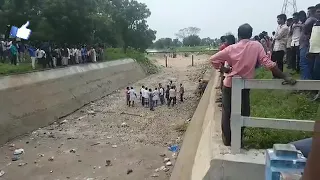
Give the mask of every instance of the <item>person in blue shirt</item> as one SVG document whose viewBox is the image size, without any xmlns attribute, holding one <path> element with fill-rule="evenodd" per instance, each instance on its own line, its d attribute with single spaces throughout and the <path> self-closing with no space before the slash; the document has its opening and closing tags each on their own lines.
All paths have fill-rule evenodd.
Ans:
<svg viewBox="0 0 320 180">
<path fill-rule="evenodd" d="M 19 44 L 18 52 L 19 50 L 19 56 L 18 54 L 19 58 L 19 62 L 24 62 L 25 60 L 25 45 L 21 42 L 19 42 L 18 46 Z"/>
<path fill-rule="evenodd" d="M 31 58 L 31 64 L 33 69 L 35 69 L 36 55 L 36 48 L 35 48 L 31 46 L 30 45 L 27 49 L 29 54 Z"/>
<path fill-rule="evenodd" d="M 85 45 L 81 48 L 81 52 L 83 63 L 86 63 L 87 61 L 87 50 Z"/>
</svg>

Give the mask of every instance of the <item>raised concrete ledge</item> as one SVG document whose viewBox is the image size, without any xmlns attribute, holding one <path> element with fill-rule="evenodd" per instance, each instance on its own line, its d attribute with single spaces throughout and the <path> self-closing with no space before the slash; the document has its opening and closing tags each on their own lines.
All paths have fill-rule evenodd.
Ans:
<svg viewBox="0 0 320 180">
<path fill-rule="evenodd" d="M 118 66 L 124 64 L 132 63 L 135 61 L 132 59 L 123 59 L 119 60 L 111 61 L 99 63 L 93 63 L 76 65 L 63 68 L 46 70 L 44 71 L 40 71 L 28 73 L 13 75 L 0 77 L 0 90 L 11 88 L 28 84 L 36 83 L 53 79 L 56 79 L 80 73 L 83 73 L 94 70 L 102 69 L 114 66 Z"/>
<path fill-rule="evenodd" d="M 211 75 L 209 83 L 205 92 L 199 104 L 189 125 L 185 135 L 182 147 L 173 171 L 170 180 L 250 180 L 252 179 L 257 180 L 264 179 L 264 175 L 265 159 L 264 150 L 251 150 L 249 151 L 241 150 L 241 154 L 231 154 L 231 148 L 223 145 L 221 138 L 221 113 L 220 109 L 215 102 L 217 92 L 215 88 L 219 82 L 218 72 L 214 71 Z"/>
<path fill-rule="evenodd" d="M 241 161 L 230 160 L 222 159 L 213 159 L 211 162 L 211 166 L 209 172 L 208 170 L 208 174 L 201 180 L 264 180 L 265 165 L 263 164 L 256 164 L 251 162 Z"/>
<path fill-rule="evenodd" d="M 212 92 L 216 83 L 216 71 L 210 72 L 211 70 L 202 77 L 210 80 L 204 93 L 198 105 L 190 123 L 184 136 L 184 140 L 179 154 L 172 173 L 170 180 L 189 180 L 192 176 L 192 172 L 201 137 L 205 130 L 208 125 L 208 122 L 204 122 L 208 106 Z"/>
<path fill-rule="evenodd" d="M 74 66 L 58 69 L 8 76 L 0 78 L 0 114 L 1 118 L 0 123 L 0 143 L 2 144 L 18 136 L 47 125 L 73 112 L 88 103 L 107 95 L 120 88 L 123 88 L 128 85 L 146 77 L 146 75 L 143 70 L 137 62 L 131 59 L 122 59 L 122 60 Z"/>
</svg>

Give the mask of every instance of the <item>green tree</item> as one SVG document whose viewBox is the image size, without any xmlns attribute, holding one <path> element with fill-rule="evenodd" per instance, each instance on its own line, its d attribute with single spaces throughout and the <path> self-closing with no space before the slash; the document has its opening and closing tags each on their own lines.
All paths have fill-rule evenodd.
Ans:
<svg viewBox="0 0 320 180">
<path fill-rule="evenodd" d="M 201 42 L 201 38 L 197 35 L 191 35 L 183 39 L 183 45 L 186 46 L 196 46 L 200 45 Z"/>
<path fill-rule="evenodd" d="M 104 0 L 0 0 L 0 14 L 2 18 L 0 20 L 0 32 L 3 34 L 8 34 L 7 24 L 11 25 L 20 26 L 29 20 L 32 33 L 30 41 L 52 41 L 56 43 L 64 43 L 73 44 L 84 43 L 88 44 L 103 43 L 115 47 L 124 47 L 125 49 L 129 46 L 136 49 L 143 50 L 150 46 L 155 38 L 156 32 L 148 27 L 146 20 L 151 13 L 145 4 L 137 2 L 136 0 L 112 0 L 108 1 Z"/>
</svg>

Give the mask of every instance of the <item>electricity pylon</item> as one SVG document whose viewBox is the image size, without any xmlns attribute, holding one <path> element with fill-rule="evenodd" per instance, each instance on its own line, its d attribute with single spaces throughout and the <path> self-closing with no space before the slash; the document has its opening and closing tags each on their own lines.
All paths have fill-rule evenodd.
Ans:
<svg viewBox="0 0 320 180">
<path fill-rule="evenodd" d="M 280 13 L 285 14 L 289 16 L 292 16 L 293 13 L 297 12 L 297 9 L 296 0 L 284 0 L 282 8 L 282 12 Z"/>
</svg>

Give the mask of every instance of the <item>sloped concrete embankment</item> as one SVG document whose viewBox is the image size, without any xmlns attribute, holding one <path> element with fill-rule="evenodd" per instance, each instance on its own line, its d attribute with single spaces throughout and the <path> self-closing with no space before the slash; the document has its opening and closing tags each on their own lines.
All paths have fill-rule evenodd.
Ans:
<svg viewBox="0 0 320 180">
<path fill-rule="evenodd" d="M 146 75 L 138 63 L 131 59 L 124 59 L 120 60 L 93 64 L 80 65 L 64 68 L 17 75 L 7 76 L 0 78 L 0 114 L 1 118 L 0 123 L 0 143 L 2 144 L 18 136 L 49 124 L 64 116 L 68 115 L 89 102 L 100 98 L 111 93 L 116 90 L 145 77 Z"/>
<path fill-rule="evenodd" d="M 232 155 L 229 147 L 224 146 L 221 140 L 221 123 L 220 125 L 221 113 L 220 109 L 215 102 L 217 92 L 215 88 L 219 82 L 218 72 L 214 71 L 211 75 L 207 75 L 204 79 L 208 79 L 210 80 L 206 89 L 200 101 L 185 135 L 183 144 L 173 171 L 170 180 L 247 180 L 252 179 L 257 180 L 264 179 L 264 155 L 258 151 L 250 151 L 246 152 L 244 151 L 240 154 Z"/>
<path fill-rule="evenodd" d="M 190 123 L 185 134 L 184 140 L 176 163 L 171 176 L 170 180 L 191 180 L 194 174 L 198 174 L 202 172 L 193 172 L 193 167 L 199 165 L 197 168 L 204 172 L 209 169 L 210 165 L 210 148 L 204 149 L 202 153 L 201 153 L 204 158 L 208 158 L 208 162 L 203 161 L 201 164 L 197 164 L 196 159 L 197 152 L 201 142 L 200 141 L 204 135 L 209 133 L 208 130 L 210 131 L 210 121 L 205 121 L 207 114 L 208 108 L 208 104 L 210 103 L 213 93 L 215 90 L 216 81 L 217 81 L 216 75 L 216 71 L 209 70 L 203 77 L 204 80 L 209 80 L 207 87 L 198 105 Z M 210 134 L 205 137 L 210 138 Z M 207 139 L 208 143 L 210 141 Z M 209 146 L 209 143 L 206 144 Z M 196 179 L 200 180 L 201 178 Z"/>
</svg>

